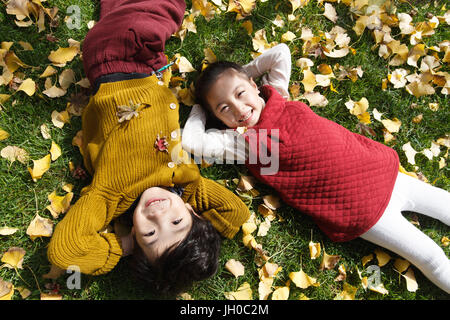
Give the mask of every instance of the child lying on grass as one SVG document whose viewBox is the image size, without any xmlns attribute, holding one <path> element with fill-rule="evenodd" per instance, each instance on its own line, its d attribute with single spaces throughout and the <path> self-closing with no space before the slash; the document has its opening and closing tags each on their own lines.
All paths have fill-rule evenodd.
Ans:
<svg viewBox="0 0 450 320">
<path fill-rule="evenodd" d="M 333 241 L 348 241 L 359 237 L 391 250 L 408 260 L 441 289 L 450 294 L 450 262 L 443 250 L 432 240 L 404 218 L 400 211 L 414 211 L 428 215 L 450 226 L 450 193 L 399 172 L 399 160 L 396 151 L 373 140 L 352 132 L 333 122 L 317 115 L 304 103 L 296 101 L 288 101 L 288 89 L 291 67 L 290 49 L 283 43 L 267 51 L 244 67 L 231 62 L 218 62 L 210 65 L 202 73 L 196 83 L 196 98 L 199 105 L 194 106 L 184 128 L 182 140 L 184 149 L 199 157 L 244 161 L 250 172 L 262 182 L 273 187 L 287 204 L 311 216 L 325 234 Z M 205 130 L 207 116 L 220 121 L 221 125 L 233 129 L 245 127 L 246 131 L 242 135 L 236 130 Z M 265 73 L 262 87 L 258 88 L 253 79 Z"/>
<path fill-rule="evenodd" d="M 83 44 L 83 61 L 86 74 L 96 91 L 82 115 L 83 140 L 80 148 L 86 169 L 93 175 L 92 183 L 83 189 L 80 197 L 56 227 L 48 248 L 48 258 L 55 266 L 65 269 L 75 264 L 84 274 L 100 275 L 112 270 L 122 256 L 131 255 L 132 266 L 137 276 L 153 290 L 163 293 L 176 294 L 190 286 L 192 282 L 210 277 L 216 272 L 221 236 L 232 238 L 249 216 L 248 208 L 229 190 L 210 180 L 201 177 L 197 165 L 184 163 L 172 155 L 181 142 L 177 99 L 168 87 L 170 72 L 154 73 L 168 63 L 163 52 L 166 40 L 178 29 L 184 16 L 185 4 L 183 0 L 101 0 L 100 20 L 88 33 Z M 110 222 L 124 214 L 129 214 L 133 222 L 132 234 L 121 237 L 114 233 L 101 233 Z"/>
</svg>

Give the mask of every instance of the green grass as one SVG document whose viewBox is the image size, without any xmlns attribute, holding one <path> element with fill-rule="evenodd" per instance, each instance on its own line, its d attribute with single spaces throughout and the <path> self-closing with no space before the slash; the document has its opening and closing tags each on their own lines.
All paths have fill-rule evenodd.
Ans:
<svg viewBox="0 0 450 320">
<path fill-rule="evenodd" d="M 49 271 L 50 265 L 46 257 L 47 237 L 31 241 L 25 230 L 36 213 L 51 219 L 50 213 L 44 208 L 49 204 L 47 197 L 54 189 L 63 194 L 61 187 L 63 182 L 73 183 L 76 200 L 82 187 L 89 183 L 72 178 L 68 168 L 69 160 L 81 165 L 82 159 L 77 148 L 70 143 L 81 126 L 80 117 L 74 117 L 61 130 L 52 125 L 51 114 L 53 110 L 63 111 L 71 94 L 80 92 L 80 87 L 72 85 L 65 96 L 54 100 L 42 95 L 44 81 L 38 77 L 49 63 L 47 56 L 59 46 L 66 47 L 69 38 L 81 41 L 87 32 L 86 22 L 98 19 L 98 1 L 81 0 L 76 3 L 81 7 L 82 28 L 70 30 L 64 24 L 67 2 L 49 0 L 44 5 L 59 8 L 59 26 L 50 28 L 47 24 L 44 32 L 38 33 L 36 27 L 18 28 L 14 23 L 14 17 L 6 14 L 5 4 L 0 5 L 0 41 L 15 41 L 12 49 L 23 62 L 36 68 L 17 70 L 36 81 L 39 88 L 34 96 L 29 97 L 22 92 L 15 93 L 2 107 L 0 114 L 0 128 L 10 133 L 10 137 L 0 142 L 0 149 L 12 144 L 28 151 L 31 159 L 39 159 L 48 153 L 52 141 L 43 139 L 40 133 L 40 125 L 46 123 L 51 130 L 53 140 L 61 146 L 63 155 L 51 164 L 51 169 L 37 182 L 32 181 L 26 165 L 0 158 L 0 226 L 20 228 L 13 236 L 0 236 L 0 255 L 13 246 L 25 248 L 24 269 L 16 271 L 5 268 L 0 269 L 0 277 L 13 283 L 15 287 L 24 286 L 33 292 L 29 299 L 38 299 L 51 281 L 41 277 Z M 381 81 L 388 73 L 387 61 L 378 56 L 371 33 L 367 30 L 359 38 L 351 29 L 354 24 L 347 6 L 335 3 L 339 17 L 337 24 L 346 29 L 356 54 L 339 59 L 314 59 L 315 66 L 321 63 L 361 66 L 365 74 L 354 83 L 350 81 L 333 82 L 339 93 L 331 92 L 328 88 L 321 90 L 330 102 L 325 108 L 313 108 L 315 112 L 357 132 L 358 119 L 349 113 L 344 104 L 350 98 L 355 101 L 365 97 L 369 100 L 369 112 L 376 108 L 388 118 L 396 117 L 402 121 L 402 126 L 391 146 L 398 152 L 402 165 L 409 171 L 415 170 L 407 161 L 401 146 L 410 141 L 415 149 L 420 151 L 431 146 L 431 142 L 450 132 L 450 111 L 447 97 L 441 94 L 416 98 L 402 89 L 381 90 Z M 333 299 L 342 289 L 342 282 L 335 282 L 334 278 L 338 275 L 337 269 L 319 272 L 321 258 L 310 260 L 308 246 L 309 240 L 322 243 L 328 254 L 340 255 L 348 273 L 347 282 L 358 288 L 356 299 L 425 299 L 429 300 L 450 298 L 444 292 L 436 287 L 414 268 L 419 290 L 414 293 L 406 291 L 405 281 L 393 268 L 393 260 L 382 268 L 381 281 L 390 294 L 384 295 L 362 289 L 356 269 L 364 271 L 360 258 L 373 252 L 378 247 L 360 239 L 344 243 L 333 243 L 316 227 L 311 219 L 284 205 L 277 213 L 285 220 L 273 222 L 267 237 L 256 237 L 273 261 L 283 267 L 273 285 L 284 286 L 290 272 L 302 270 L 319 281 L 321 286 L 300 289 L 291 284 L 291 299 L 296 299 L 302 293 L 312 299 Z M 168 57 L 180 52 L 197 68 L 204 58 L 203 48 L 211 48 L 218 58 L 244 63 L 251 61 L 252 39 L 235 19 L 235 13 L 223 13 L 208 22 L 202 16 L 196 19 L 197 33 L 189 32 L 183 43 L 177 38 L 170 38 L 166 47 Z M 256 300 L 258 285 L 258 268 L 254 262 L 255 252 L 242 245 L 241 232 L 232 240 L 225 240 L 222 247 L 219 271 L 214 277 L 196 284 L 189 292 L 194 299 L 216 300 L 225 299 L 224 292 L 233 291 L 246 281 L 250 284 Z M 104 276 L 96 277 L 83 275 L 79 291 L 66 289 L 67 274 L 56 280 L 65 299 L 168 299 L 145 291 L 137 282 L 123 280 L 132 278 L 125 261 L 121 261 L 113 271 Z M 289 30 L 296 32 L 300 26 L 308 26 L 315 31 L 329 31 L 334 24 L 321 15 L 322 11 L 315 0 L 295 12 L 300 18 L 272 31 L 272 22 L 279 13 L 286 21 L 291 8 L 287 0 L 263 2 L 258 2 L 251 16 L 245 19 L 252 21 L 254 31 L 264 28 L 269 42 L 280 41 L 282 34 Z M 416 163 L 420 171 L 433 185 L 450 190 L 449 166 L 439 169 L 439 157 L 430 161 L 422 155 L 416 155 Z M 243 165 L 216 165 L 201 169 L 203 175 L 214 180 L 235 178 L 248 173 Z M 443 236 L 449 236 L 450 228 L 435 220 L 419 215 L 420 229 L 438 243 Z M 294 63 L 302 55 L 303 40 L 297 39 L 289 44 L 293 57 L 292 84 L 302 81 L 302 72 Z M 224 268 L 225 261 L 234 258 L 245 264 L 245 275 L 237 279 Z M 436 44 L 449 38 L 448 26 L 441 24 L 432 37 L 426 39 L 427 45 Z M 441 1 L 438 6 L 418 7 L 414 21 L 423 21 L 427 11 L 443 16 Z M 252 199 L 250 210 L 256 211 L 263 195 L 274 193 L 268 186 L 256 185 L 261 195 Z M 83 75 L 82 62 L 78 56 L 65 67 L 75 70 L 78 81 Z M 372 118 L 370 126 L 376 133 L 375 140 L 383 142 L 382 124 Z M 34 51 L 23 51 L 17 43 L 22 40 L 32 44 Z M 398 3 L 398 12 L 410 12 L 412 3 Z M 181 110 L 182 126 L 191 108 L 185 105 Z M 436 113 L 428 108 L 429 102 L 438 102 L 440 107 Z M 423 121 L 416 125 L 410 120 L 419 114 L 423 114 Z M 12 94 L 13 90 L 0 85 L 0 93 Z M 53 43 L 45 39 L 49 32 L 59 40 Z M 194 73 L 187 75 L 189 82 L 195 77 Z M 444 247 L 445 254 L 450 255 L 450 247 Z M 448 71 L 448 65 L 443 65 L 442 71 Z M 13 299 L 21 299 L 16 291 Z M 441 148 L 442 158 L 446 151 Z M 187 8 L 192 8 L 189 0 Z M 398 34 L 398 28 L 392 34 Z"/>
</svg>

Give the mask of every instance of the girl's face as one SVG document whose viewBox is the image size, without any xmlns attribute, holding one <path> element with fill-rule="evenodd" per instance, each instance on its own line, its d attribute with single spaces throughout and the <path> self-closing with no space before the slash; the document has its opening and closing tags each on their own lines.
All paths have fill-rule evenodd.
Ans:
<svg viewBox="0 0 450 320">
<path fill-rule="evenodd" d="M 157 187 L 153 187 L 144 191 L 133 215 L 133 230 L 136 241 L 150 261 L 160 256 L 164 250 L 171 246 L 180 242 L 186 237 L 192 226 L 192 207 L 186 203 L 177 195 L 165 189 Z"/>
<path fill-rule="evenodd" d="M 257 124 L 264 105 L 264 101 L 259 95 L 259 91 L 255 82 L 244 75 L 232 69 L 230 69 L 221 74 L 212 86 L 206 96 L 207 101 L 213 114 L 229 128 L 246 127 L 251 127 Z"/>
</svg>

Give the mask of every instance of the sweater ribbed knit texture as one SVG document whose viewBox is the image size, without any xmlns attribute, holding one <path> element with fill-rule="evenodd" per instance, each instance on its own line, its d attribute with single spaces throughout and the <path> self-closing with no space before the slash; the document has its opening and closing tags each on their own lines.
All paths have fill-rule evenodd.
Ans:
<svg viewBox="0 0 450 320">
<path fill-rule="evenodd" d="M 261 168 L 271 166 L 260 163 L 248 163 L 247 167 L 259 180 L 277 190 L 284 201 L 300 211 L 311 216 L 323 232 L 333 241 L 347 241 L 356 238 L 371 228 L 380 218 L 389 202 L 399 167 L 398 155 L 394 150 L 380 143 L 350 131 L 336 123 L 317 115 L 306 104 L 296 101 L 286 101 L 273 87 L 263 86 L 261 90 L 266 100 L 266 105 L 261 114 L 258 124 L 245 134 L 248 141 L 258 139 L 257 133 L 262 129 L 268 130 L 268 137 L 259 140 L 260 146 L 266 145 L 273 160 L 279 162 L 279 169 L 275 174 L 269 175 L 261 174 Z M 262 152 L 260 147 L 253 148 L 250 142 L 251 154 L 256 155 L 260 161 Z M 277 154 L 271 150 L 272 142 L 278 144 Z M 279 135 L 270 135 L 271 129 L 277 129 Z"/>
<path fill-rule="evenodd" d="M 77 265 L 83 273 L 98 275 L 110 271 L 118 262 L 122 254 L 120 239 L 113 233 L 100 233 L 112 220 L 124 212 L 143 191 L 150 187 L 158 186 L 162 187 L 181 186 L 185 189 L 182 198 L 192 206 L 194 210 L 210 221 L 222 235 L 229 238 L 233 237 L 249 216 L 248 209 L 239 198 L 227 189 L 212 181 L 201 177 L 197 165 L 193 163 L 181 163 L 180 158 L 172 159 L 172 155 L 181 145 L 179 122 L 179 106 L 176 98 L 167 86 L 170 75 L 166 73 L 162 82 L 154 76 L 142 79 L 136 79 L 102 84 L 85 109 L 82 116 L 83 138 L 80 150 L 84 158 L 84 165 L 93 176 L 92 183 L 83 189 L 80 197 L 56 227 L 48 248 L 48 258 L 55 265 L 64 269 L 71 265 Z M 138 116 L 122 123 L 118 123 L 117 106 L 132 104 L 140 104 Z M 153 146 L 158 135 L 166 138 L 168 143 L 168 152 L 160 151 Z"/>
</svg>

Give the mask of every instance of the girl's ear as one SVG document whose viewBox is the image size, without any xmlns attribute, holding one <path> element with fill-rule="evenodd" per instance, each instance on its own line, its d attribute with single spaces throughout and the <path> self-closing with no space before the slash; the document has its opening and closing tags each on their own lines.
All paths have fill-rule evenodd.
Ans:
<svg viewBox="0 0 450 320">
<path fill-rule="evenodd" d="M 259 89 L 257 85 L 251 76 L 249 79 L 249 81 L 251 85 L 252 86 L 256 89 L 259 94 Z"/>
</svg>

